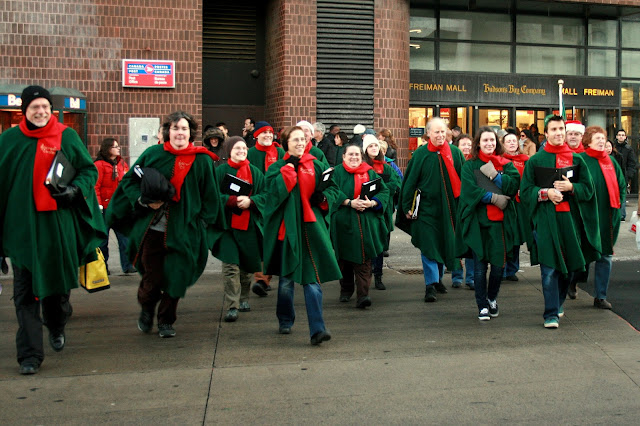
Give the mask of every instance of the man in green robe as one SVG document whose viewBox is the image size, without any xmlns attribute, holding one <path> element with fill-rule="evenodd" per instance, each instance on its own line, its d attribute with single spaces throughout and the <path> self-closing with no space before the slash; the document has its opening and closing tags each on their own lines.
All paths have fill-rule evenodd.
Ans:
<svg viewBox="0 0 640 426">
<path fill-rule="evenodd" d="M 398 227 L 411 235 L 413 245 L 421 250 L 426 289 L 424 301 L 429 302 L 436 302 L 436 292 L 443 293 L 448 292 L 441 281 L 445 264 L 449 270 L 459 269 L 460 265 L 455 252 L 455 235 L 457 200 L 460 194 L 460 173 L 464 158 L 462 152 L 455 146 L 448 144 L 446 140 L 447 125 L 440 117 L 434 117 L 427 123 L 426 132 L 429 138 L 428 143 L 415 151 L 407 167 L 400 193 L 396 223 Z M 421 194 L 417 215 L 412 215 L 417 191 Z"/>
<path fill-rule="evenodd" d="M 583 271 L 587 263 L 599 259 L 602 251 L 600 237 L 598 216 L 594 214 L 597 210 L 594 186 L 589 170 L 581 156 L 573 153 L 565 143 L 565 127 L 563 117 L 553 116 L 545 123 L 545 135 L 548 143 L 526 163 L 521 184 L 521 199 L 524 204 L 525 210 L 532 218 L 534 239 L 531 249 L 532 263 L 540 262 L 542 287 L 545 302 L 544 323 L 545 328 L 559 328 L 559 318 L 564 315 L 563 304 L 574 272 Z M 546 175 L 557 169 L 564 169 L 562 180 L 556 179 L 551 183 L 547 182 Z M 581 231 L 585 235 L 581 239 Z"/>
<path fill-rule="evenodd" d="M 8 129 L 0 135 L 0 254 L 11 258 L 14 272 L 14 303 L 19 326 L 16 338 L 17 354 L 21 374 L 35 374 L 44 358 L 42 323 L 49 329 L 49 341 L 54 351 L 59 352 L 65 347 L 65 326 L 72 310 L 69 301 L 70 290 L 78 286 L 78 266 L 89 260 L 95 260 L 96 250 L 106 235 L 94 188 L 98 173 L 86 148 L 75 131 L 59 123 L 51 110 L 51 96 L 47 90 L 39 86 L 28 86 L 22 93 L 22 109 L 24 117 L 19 126 Z M 44 182 L 58 150 L 62 152 L 75 171 L 75 176 L 60 193 L 50 192 Z M 40 318 L 40 304 L 43 312 Z"/>
</svg>

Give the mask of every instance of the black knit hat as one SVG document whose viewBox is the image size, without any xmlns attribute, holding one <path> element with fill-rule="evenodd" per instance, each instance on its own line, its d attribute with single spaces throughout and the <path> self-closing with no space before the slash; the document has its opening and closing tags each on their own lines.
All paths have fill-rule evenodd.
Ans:
<svg viewBox="0 0 640 426">
<path fill-rule="evenodd" d="M 237 143 L 241 141 L 246 143 L 245 139 L 239 136 L 232 136 L 228 138 L 224 141 L 223 147 L 223 151 L 226 157 L 226 158 L 230 158 L 230 153 L 233 148 Z"/>
<path fill-rule="evenodd" d="M 46 89 L 40 86 L 35 85 L 33 86 L 29 86 L 24 89 L 21 95 L 22 104 L 21 107 L 23 114 L 25 114 L 27 108 L 32 101 L 38 98 L 46 98 L 52 106 L 52 102 L 50 92 Z"/>
</svg>

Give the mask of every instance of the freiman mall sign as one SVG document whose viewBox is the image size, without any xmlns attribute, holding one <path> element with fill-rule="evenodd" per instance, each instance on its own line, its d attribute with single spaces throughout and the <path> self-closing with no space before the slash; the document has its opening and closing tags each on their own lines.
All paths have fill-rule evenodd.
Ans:
<svg viewBox="0 0 640 426">
<path fill-rule="evenodd" d="M 442 73 L 419 71 L 411 71 L 410 84 L 410 100 L 412 104 L 487 104 L 497 106 L 558 107 L 558 79 L 562 78 L 565 82 L 563 89 L 563 97 L 566 108 L 591 106 L 618 107 L 620 103 L 620 81 L 616 79 L 551 76 L 521 76 L 492 74 Z"/>
</svg>

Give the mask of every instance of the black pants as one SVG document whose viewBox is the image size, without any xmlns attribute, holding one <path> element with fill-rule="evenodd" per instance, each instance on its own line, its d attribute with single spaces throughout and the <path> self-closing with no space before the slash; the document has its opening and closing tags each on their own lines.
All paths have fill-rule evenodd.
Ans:
<svg viewBox="0 0 640 426">
<path fill-rule="evenodd" d="M 14 266 L 14 303 L 19 327 L 16 336 L 17 358 L 18 364 L 27 359 L 41 363 L 44 358 L 42 324 L 46 325 L 50 332 L 57 334 L 63 331 L 72 309 L 69 300 L 69 293 L 58 295 L 53 295 L 46 297 L 40 301 L 34 296 L 32 282 L 32 273 L 28 270 Z M 42 304 L 42 319 L 39 311 Z"/>
</svg>

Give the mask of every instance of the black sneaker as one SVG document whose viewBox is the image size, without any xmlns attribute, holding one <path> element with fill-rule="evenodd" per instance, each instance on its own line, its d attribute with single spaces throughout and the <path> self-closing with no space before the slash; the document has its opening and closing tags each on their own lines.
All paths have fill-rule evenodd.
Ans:
<svg viewBox="0 0 640 426">
<path fill-rule="evenodd" d="M 59 352 L 63 350 L 65 345 L 65 335 L 63 330 L 62 332 L 56 333 L 50 332 L 49 337 L 49 342 L 52 348 L 55 352 Z"/>
<path fill-rule="evenodd" d="M 435 290 L 438 292 L 436 293 L 445 294 L 448 292 L 445 286 L 442 282 L 436 282 L 438 283 L 434 283 Z"/>
<path fill-rule="evenodd" d="M 488 308 L 483 308 L 479 310 L 479 312 L 478 319 L 481 321 L 487 321 L 491 319 Z"/>
<path fill-rule="evenodd" d="M 426 288 L 425 294 L 424 301 L 428 303 L 435 302 L 437 301 L 436 293 L 436 289 L 435 289 L 433 284 L 431 285 L 427 285 Z"/>
<path fill-rule="evenodd" d="M 489 312 L 490 317 L 494 318 L 499 316 L 499 310 L 498 305 L 496 300 L 488 300 L 489 306 L 488 310 Z"/>
<path fill-rule="evenodd" d="M 374 283 L 375 289 L 380 290 L 386 290 L 386 286 L 383 284 L 381 275 L 375 275 L 374 278 Z"/>
<path fill-rule="evenodd" d="M 153 313 L 143 310 L 142 310 L 138 319 L 137 324 L 139 330 L 144 333 L 148 333 L 151 331 L 153 324 Z"/>
<path fill-rule="evenodd" d="M 363 309 L 364 309 L 367 307 L 371 306 L 371 300 L 369 296 L 364 296 L 360 298 L 359 298 L 356 304 L 356 308 Z"/>
<path fill-rule="evenodd" d="M 224 321 L 227 322 L 235 322 L 238 318 L 238 310 L 233 308 L 231 310 L 230 308 L 224 318 Z"/>
<path fill-rule="evenodd" d="M 267 286 L 265 282 L 261 280 L 258 281 L 252 285 L 252 291 L 257 295 L 261 297 L 265 297 L 268 295 L 267 290 Z"/>
<path fill-rule="evenodd" d="M 328 341 L 331 339 L 331 335 L 329 331 L 328 330 L 324 330 L 315 334 L 311 337 L 311 344 L 314 345 L 318 345 L 323 342 Z"/>
<path fill-rule="evenodd" d="M 27 359 L 29 360 L 23 360 L 20 365 L 20 371 L 19 369 L 20 374 L 25 375 L 31 375 L 35 374 L 39 371 L 39 367 L 40 365 L 37 361 L 31 360 Z"/>
<path fill-rule="evenodd" d="M 349 302 L 350 298 L 350 296 L 344 295 L 340 295 L 339 300 L 339 301 L 343 303 L 345 302 Z"/>
<path fill-rule="evenodd" d="M 158 327 L 159 333 L 159 337 L 164 338 L 170 338 L 175 336 L 176 334 L 175 330 L 171 324 L 159 324 Z"/>
</svg>

